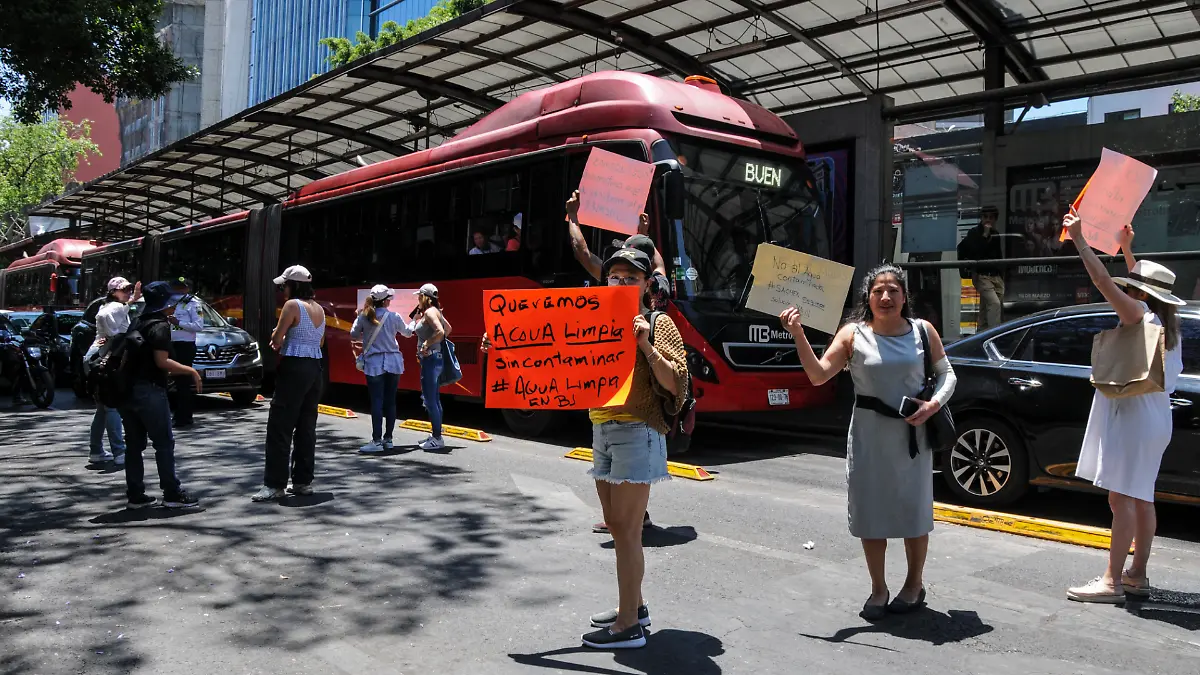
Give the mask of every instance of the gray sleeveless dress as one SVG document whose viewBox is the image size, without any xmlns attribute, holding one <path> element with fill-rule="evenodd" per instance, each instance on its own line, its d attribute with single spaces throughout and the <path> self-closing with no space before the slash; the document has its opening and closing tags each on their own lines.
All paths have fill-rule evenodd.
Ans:
<svg viewBox="0 0 1200 675">
<path fill-rule="evenodd" d="M 849 530 L 853 536 L 866 539 L 914 538 L 927 534 L 933 530 L 932 454 L 926 440 L 924 427 L 917 430 L 918 456 L 911 459 L 909 451 L 909 425 L 902 419 L 890 418 L 873 411 L 855 407 L 847 443 L 848 511 Z M 855 325 L 852 355 L 849 366 L 856 394 L 876 397 L 890 407 L 898 409 L 904 396 L 915 396 L 920 390 L 924 376 L 923 349 L 918 331 L 895 337 L 877 335 L 867 325 Z"/>
</svg>

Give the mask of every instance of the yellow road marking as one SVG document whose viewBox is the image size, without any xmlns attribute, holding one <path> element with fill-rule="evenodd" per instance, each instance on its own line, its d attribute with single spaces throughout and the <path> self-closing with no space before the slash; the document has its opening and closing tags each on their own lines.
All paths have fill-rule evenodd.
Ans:
<svg viewBox="0 0 1200 675">
<path fill-rule="evenodd" d="M 676 477 L 699 481 L 712 481 L 717 477 L 700 466 L 668 461 L 668 473 Z M 593 450 L 585 447 L 578 447 L 563 455 L 567 458 L 576 459 L 584 461 L 593 461 Z"/>
<path fill-rule="evenodd" d="M 1009 514 L 940 503 L 934 503 L 934 517 L 937 521 L 1037 538 L 1088 547 L 1107 550 L 1111 544 L 1111 531 L 1107 529 L 1032 517 Z"/>
<path fill-rule="evenodd" d="M 487 433 L 480 430 L 453 426 L 449 425 L 443 425 L 443 435 L 480 442 L 489 442 L 493 439 Z M 428 433 L 432 433 L 432 427 L 430 422 L 421 420 L 409 419 L 399 423 L 399 426 L 406 429 Z"/>
</svg>

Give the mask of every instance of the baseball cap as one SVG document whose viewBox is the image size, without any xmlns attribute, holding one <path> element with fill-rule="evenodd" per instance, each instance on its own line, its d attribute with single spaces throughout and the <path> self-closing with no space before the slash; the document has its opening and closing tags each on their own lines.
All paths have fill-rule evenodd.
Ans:
<svg viewBox="0 0 1200 675">
<path fill-rule="evenodd" d="M 434 284 L 427 283 L 422 285 L 418 291 L 414 292 L 414 295 L 424 295 L 436 299 L 438 298 L 438 290 Z"/>
<path fill-rule="evenodd" d="M 648 236 L 640 234 L 636 234 L 625 240 L 623 248 L 632 248 L 640 250 L 653 260 L 656 248 L 653 242 Z"/>
<path fill-rule="evenodd" d="M 312 275 L 306 268 L 300 265 L 294 265 L 286 268 L 281 275 L 275 278 L 273 282 L 276 286 L 283 285 L 286 281 L 307 282 L 312 282 Z"/>
<path fill-rule="evenodd" d="M 370 296 L 376 300 L 381 300 L 393 297 L 394 295 L 394 291 L 383 284 L 377 284 L 370 289 Z"/>
<path fill-rule="evenodd" d="M 176 288 L 191 288 L 191 283 L 187 278 L 183 276 L 178 277 L 174 278 L 169 281 L 171 287 Z"/>
<path fill-rule="evenodd" d="M 602 270 L 603 276 L 607 276 L 612 266 L 621 263 L 627 264 L 643 272 L 644 274 L 649 275 L 652 269 L 652 262 L 650 257 L 644 252 L 635 248 L 625 247 L 614 252 L 603 265 Z"/>
<path fill-rule="evenodd" d="M 107 290 L 110 292 L 124 289 L 132 287 L 134 285 L 124 277 L 118 276 L 109 280 L 107 284 Z"/>
</svg>

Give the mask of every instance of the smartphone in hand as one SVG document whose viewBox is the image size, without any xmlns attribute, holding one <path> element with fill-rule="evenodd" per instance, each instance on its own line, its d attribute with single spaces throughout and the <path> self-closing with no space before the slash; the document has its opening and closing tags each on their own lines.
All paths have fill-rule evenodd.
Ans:
<svg viewBox="0 0 1200 675">
<path fill-rule="evenodd" d="M 923 402 L 917 399 L 905 396 L 902 400 L 899 410 L 900 415 L 906 418 L 910 417 L 918 412 Z"/>
</svg>

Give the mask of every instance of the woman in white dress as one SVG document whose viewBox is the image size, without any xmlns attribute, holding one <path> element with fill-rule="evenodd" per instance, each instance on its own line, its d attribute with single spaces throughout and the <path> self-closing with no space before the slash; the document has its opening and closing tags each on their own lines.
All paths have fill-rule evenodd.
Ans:
<svg viewBox="0 0 1200 675">
<path fill-rule="evenodd" d="M 1129 277 L 1112 279 L 1103 264 L 1086 243 L 1078 214 L 1068 213 L 1063 220 L 1094 284 L 1115 310 L 1123 326 L 1146 321 L 1165 327 L 1164 391 L 1112 400 L 1097 391 L 1094 397 L 1075 474 L 1108 491 L 1113 518 L 1108 566 L 1104 574 L 1088 583 L 1068 590 L 1068 599 L 1084 602 L 1121 603 L 1126 595 L 1149 596 L 1150 588 L 1146 568 L 1156 527 L 1155 483 L 1163 454 L 1171 440 L 1173 424 L 1169 398 L 1183 369 L 1180 345 L 1180 326 L 1176 307 L 1186 303 L 1171 293 L 1176 275 L 1164 266 L 1146 260 L 1135 262 L 1132 253 L 1133 229 L 1127 226 L 1120 237 Z M 1130 545 L 1135 544 L 1133 564 L 1123 571 Z"/>
</svg>

